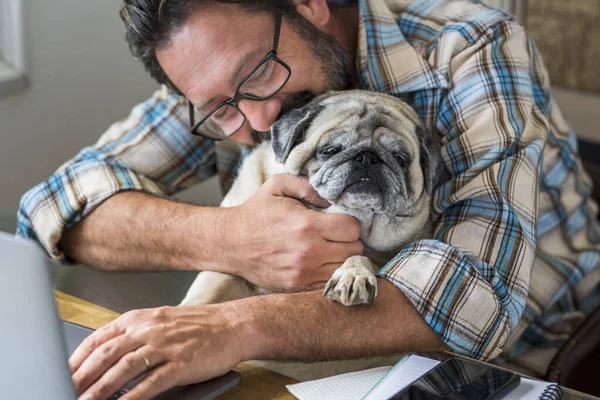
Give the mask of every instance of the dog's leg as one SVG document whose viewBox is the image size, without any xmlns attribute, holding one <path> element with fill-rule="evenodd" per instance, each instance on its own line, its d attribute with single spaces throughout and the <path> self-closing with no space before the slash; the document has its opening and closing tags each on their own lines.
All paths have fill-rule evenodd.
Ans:
<svg viewBox="0 0 600 400">
<path fill-rule="evenodd" d="M 364 256 L 352 256 L 347 259 L 334 273 L 328 282 L 324 290 L 323 295 L 346 306 L 362 304 L 371 304 L 377 295 L 376 268 L 370 259 Z"/>
<path fill-rule="evenodd" d="M 232 275 L 209 271 L 199 273 L 180 305 L 184 306 L 221 303 L 224 302 L 252 296 L 258 294 L 256 288 L 251 284 L 242 278 Z"/>
</svg>

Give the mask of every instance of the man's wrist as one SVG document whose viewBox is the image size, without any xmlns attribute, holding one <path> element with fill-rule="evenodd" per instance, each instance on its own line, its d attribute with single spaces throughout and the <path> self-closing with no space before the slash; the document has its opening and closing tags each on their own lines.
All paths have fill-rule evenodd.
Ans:
<svg viewBox="0 0 600 400">
<path fill-rule="evenodd" d="M 303 298 L 303 303 L 309 298 L 315 309 L 319 309 L 323 305 L 318 303 L 322 301 L 330 304 L 330 301 L 321 296 L 319 292 L 304 292 L 302 293 L 274 294 L 262 296 L 255 296 L 222 304 L 223 310 L 229 321 L 231 328 L 236 332 L 235 336 L 240 340 L 241 361 L 258 360 L 302 360 L 312 358 L 305 353 L 313 353 L 305 349 L 305 347 L 319 346 L 306 338 L 294 342 L 290 339 L 299 335 L 310 323 L 298 320 L 298 313 L 306 308 L 303 306 L 295 307 L 295 299 L 298 295 Z M 314 331 L 312 336 L 319 337 L 319 332 Z M 317 314 L 319 314 L 318 310 L 311 310 Z"/>
<path fill-rule="evenodd" d="M 182 254 L 184 255 L 182 262 L 190 269 L 198 271 L 204 271 L 208 270 L 217 272 L 228 273 L 232 273 L 227 255 L 227 249 L 229 241 L 226 232 L 228 209 L 217 207 L 197 207 L 191 217 L 187 222 L 187 226 L 183 230 L 185 237 L 182 242 L 183 244 Z"/>
<path fill-rule="evenodd" d="M 234 333 L 234 337 L 236 341 L 235 345 L 239 348 L 241 361 L 257 360 L 263 358 L 261 354 L 261 348 L 265 348 L 265 346 L 269 346 L 269 340 L 268 333 L 261 329 L 261 324 L 257 323 L 259 318 L 256 313 L 257 308 L 252 306 L 254 297 L 237 301 L 227 302 L 220 305 L 222 309 L 221 311 L 227 320 L 231 329 Z"/>
</svg>

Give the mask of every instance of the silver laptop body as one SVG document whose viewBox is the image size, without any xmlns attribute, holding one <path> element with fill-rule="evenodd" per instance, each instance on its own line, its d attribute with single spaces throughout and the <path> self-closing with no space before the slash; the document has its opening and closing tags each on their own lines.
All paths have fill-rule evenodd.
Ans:
<svg viewBox="0 0 600 400">
<path fill-rule="evenodd" d="M 34 243 L 0 232 L 0 387 L 2 398 L 30 400 L 46 399 L 51 400 L 75 400 L 76 396 L 67 362 L 67 355 L 72 353 L 79 343 L 93 331 L 87 328 L 60 321 L 56 310 L 50 273 L 45 255 Z M 239 373 L 232 371 L 222 377 L 200 384 L 175 388 L 157 397 L 158 400 L 207 400 L 216 397 L 239 383 L 240 379 Z"/>
</svg>

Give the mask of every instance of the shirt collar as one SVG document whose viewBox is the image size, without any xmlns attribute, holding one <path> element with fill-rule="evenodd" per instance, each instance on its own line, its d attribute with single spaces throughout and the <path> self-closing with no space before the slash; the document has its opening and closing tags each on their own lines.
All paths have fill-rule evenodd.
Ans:
<svg viewBox="0 0 600 400">
<path fill-rule="evenodd" d="M 359 74 L 359 88 L 396 95 L 426 89 L 448 88 L 448 82 L 444 75 L 431 66 L 411 45 L 406 39 L 398 25 L 399 15 L 391 11 L 388 3 L 392 3 L 396 6 L 402 2 L 391 0 L 359 0 L 359 6 L 360 12 L 357 57 L 357 67 Z"/>
</svg>

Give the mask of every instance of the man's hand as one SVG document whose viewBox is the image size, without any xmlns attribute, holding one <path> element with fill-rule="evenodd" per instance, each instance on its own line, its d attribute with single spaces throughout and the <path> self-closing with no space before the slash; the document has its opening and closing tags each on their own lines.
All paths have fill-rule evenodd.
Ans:
<svg viewBox="0 0 600 400">
<path fill-rule="evenodd" d="M 306 178 L 281 174 L 272 177 L 248 200 L 240 206 L 227 209 L 220 228 L 226 245 L 222 251 L 223 262 L 230 266 L 232 272 L 263 288 L 290 290 L 323 286 L 329 279 L 334 271 L 348 258 L 354 255 L 363 255 L 363 245 L 359 240 L 360 226 L 357 220 L 350 216 L 339 214 L 327 214 L 308 209 L 300 200 L 311 203 L 322 208 L 328 207 L 329 203 L 322 199 L 310 185 Z"/>
<path fill-rule="evenodd" d="M 241 361 L 242 351 L 239 339 L 228 318 L 227 306 L 216 305 L 200 307 L 167 307 L 129 312 L 95 332 L 82 343 L 69 360 L 77 393 L 85 400 L 105 400 L 130 381 L 146 372 L 147 366 L 143 357 L 135 353 L 136 349 L 148 359 L 151 368 L 142 380 L 127 394 L 121 399 L 149 399 L 173 387 L 207 380 L 222 375 L 231 369 Z"/>
</svg>

